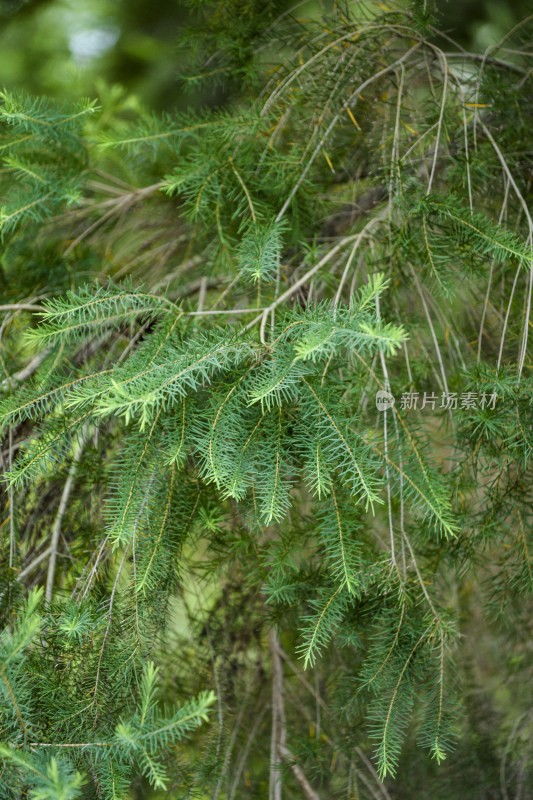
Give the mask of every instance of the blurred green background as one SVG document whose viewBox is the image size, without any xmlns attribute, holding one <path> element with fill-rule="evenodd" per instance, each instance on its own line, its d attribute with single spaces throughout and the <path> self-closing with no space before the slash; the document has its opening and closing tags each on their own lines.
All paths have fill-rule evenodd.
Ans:
<svg viewBox="0 0 533 800">
<path fill-rule="evenodd" d="M 0 0 L 0 86 L 68 99 L 78 95 L 100 97 L 109 86 L 120 87 L 137 96 L 144 106 L 158 111 L 205 103 L 224 102 L 224 86 L 219 86 L 215 96 L 207 97 L 199 90 L 185 91 L 178 77 L 189 60 L 187 45 L 177 43 L 192 20 L 193 6 L 200 9 L 211 25 L 214 19 L 227 13 L 228 1 L 193 3 L 189 0 L 160 0 L 156 3 L 145 0 Z M 461 45 L 481 51 L 494 44 L 532 10 L 531 0 L 437 0 L 439 27 L 455 38 Z M 333 0 L 297 3 L 298 16 L 314 16 L 331 7 Z M 263 0 L 261 6 L 271 5 L 276 12 L 295 6 L 295 2 L 269 3 Z M 233 8 L 238 7 L 238 0 L 233 0 Z M 376 3 L 382 8 L 387 2 Z"/>
</svg>

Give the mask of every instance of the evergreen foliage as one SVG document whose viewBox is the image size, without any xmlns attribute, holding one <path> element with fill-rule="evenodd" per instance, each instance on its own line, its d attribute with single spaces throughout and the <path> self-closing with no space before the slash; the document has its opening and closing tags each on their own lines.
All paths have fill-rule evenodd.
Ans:
<svg viewBox="0 0 533 800">
<path fill-rule="evenodd" d="M 194 21 L 183 42 L 195 44 L 185 81 L 193 86 L 222 84 L 232 99 L 222 109 L 161 115 L 107 112 L 88 100 L 69 108 L 5 90 L 0 105 L 2 289 L 0 341 L 3 492 L 0 668 L 1 798 L 47 800 L 101 797 L 249 798 L 531 797 L 531 628 L 533 485 L 531 306 L 533 284 L 531 19 L 485 55 L 465 52 L 440 31 L 428 4 L 345 3 L 318 19 L 304 19 L 277 4 L 230 0 L 221 4 L 191 3 Z M 376 393 L 397 401 L 377 409 Z"/>
</svg>

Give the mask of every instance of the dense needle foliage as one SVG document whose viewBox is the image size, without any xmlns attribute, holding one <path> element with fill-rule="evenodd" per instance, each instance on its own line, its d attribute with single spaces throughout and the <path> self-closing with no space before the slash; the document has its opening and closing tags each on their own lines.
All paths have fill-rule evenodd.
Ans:
<svg viewBox="0 0 533 800">
<path fill-rule="evenodd" d="M 45 99 L 4 91 L 0 105 L 2 292 L 0 339 L 3 492 L 0 661 L 1 799 L 146 798 L 531 798 L 533 711 L 530 698 L 533 487 L 531 304 L 533 283 L 531 19 L 485 54 L 468 53 L 439 31 L 426 3 L 338 3 L 328 16 L 308 20 L 274 2 L 188 3 L 191 25 L 181 41 L 189 60 L 183 82 L 229 98 L 223 109 L 164 115 L 136 113 L 121 93 L 63 108 Z"/>
</svg>

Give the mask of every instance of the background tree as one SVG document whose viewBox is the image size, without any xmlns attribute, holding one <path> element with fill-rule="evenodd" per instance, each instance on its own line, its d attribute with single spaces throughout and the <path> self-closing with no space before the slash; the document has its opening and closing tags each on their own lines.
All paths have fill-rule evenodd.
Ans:
<svg viewBox="0 0 533 800">
<path fill-rule="evenodd" d="M 306 17 L 282 4 L 228 1 L 189 4 L 182 79 L 210 107 L 153 114 L 118 90 L 106 90 L 100 100 L 60 103 L 5 89 L 1 105 L 3 292 L 1 339 L 4 493 L 1 666 L 3 798 L 146 797 L 530 798 L 531 751 L 530 658 L 532 471 L 530 320 L 533 273 L 531 197 L 531 21 L 526 19 L 483 54 L 457 46 L 425 4 L 341 3 Z M 397 402 L 377 409 L 376 392 Z"/>
</svg>

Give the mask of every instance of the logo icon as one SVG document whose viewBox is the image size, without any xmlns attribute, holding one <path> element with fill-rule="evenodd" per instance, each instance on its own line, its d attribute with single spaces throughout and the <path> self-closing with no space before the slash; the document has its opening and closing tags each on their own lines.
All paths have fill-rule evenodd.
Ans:
<svg viewBox="0 0 533 800">
<path fill-rule="evenodd" d="M 385 411 L 393 406 L 395 402 L 395 398 L 391 393 L 384 390 L 378 390 L 376 393 L 376 408 L 381 412 Z"/>
</svg>

